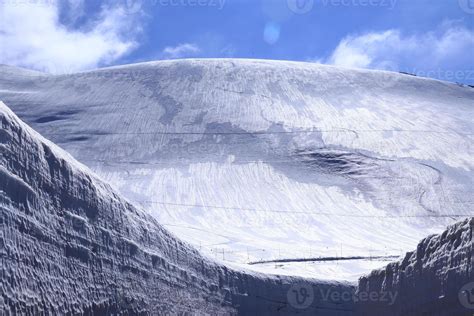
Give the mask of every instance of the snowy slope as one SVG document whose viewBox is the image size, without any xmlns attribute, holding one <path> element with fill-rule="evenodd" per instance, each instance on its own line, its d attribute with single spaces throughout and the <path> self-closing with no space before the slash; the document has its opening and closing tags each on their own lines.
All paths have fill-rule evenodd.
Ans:
<svg viewBox="0 0 474 316">
<path fill-rule="evenodd" d="M 168 61 L 122 66 L 84 73 L 54 76 L 29 72 L 6 66 L 0 68 L 0 98 L 25 121 L 92 169 L 129 199 L 143 206 L 169 229 L 207 254 L 232 266 L 262 259 L 350 256 L 399 255 L 414 248 L 419 240 L 432 233 L 441 232 L 446 225 L 472 213 L 473 179 L 472 141 L 473 133 L 474 90 L 448 83 L 385 72 L 353 70 L 303 63 L 228 59 Z M 384 261 L 352 261 L 343 263 L 305 263 L 252 265 L 256 270 L 335 279 L 355 279 L 363 273 L 384 265 Z"/>
<path fill-rule="evenodd" d="M 302 283 L 314 288 L 315 297 L 301 314 L 311 315 L 322 310 L 325 315 L 352 315 L 352 303 L 322 299 L 319 293 L 349 293 L 355 288 L 344 283 L 324 282 L 288 277 L 272 277 L 230 269 L 214 263 L 166 231 L 151 217 L 128 202 L 89 170 L 51 142 L 46 140 L 18 119 L 4 104 L 0 102 L 0 212 L 2 257 L 0 291 L 0 315 L 230 315 L 238 314 L 287 315 L 298 312 L 288 298 L 291 287 Z"/>
</svg>

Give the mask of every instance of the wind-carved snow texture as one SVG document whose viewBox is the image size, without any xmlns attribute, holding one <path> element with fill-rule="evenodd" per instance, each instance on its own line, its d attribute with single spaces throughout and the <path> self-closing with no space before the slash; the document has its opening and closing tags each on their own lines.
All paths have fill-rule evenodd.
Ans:
<svg viewBox="0 0 474 316">
<path fill-rule="evenodd" d="M 428 235 L 441 232 L 447 225 L 473 214 L 473 122 L 474 89 L 443 82 L 386 72 L 354 70 L 304 63 L 228 59 L 210 60 L 163 61 L 117 67 L 82 73 L 55 76 L 36 73 L 5 66 L 0 67 L 0 97 L 21 118 L 45 136 L 58 144 L 116 188 L 127 198 L 141 205 L 176 235 L 194 245 L 207 255 L 234 265 L 263 260 L 317 257 L 382 256 L 402 255 L 416 247 L 417 242 Z M 386 263 L 374 260 L 353 262 L 264 264 L 251 267 L 260 271 L 343 280 L 352 280 Z"/>
<path fill-rule="evenodd" d="M 474 308 L 474 265 L 473 240 L 474 218 L 470 218 L 451 226 L 441 234 L 428 237 L 421 241 L 415 251 L 407 253 L 401 261 L 390 264 L 383 269 L 377 270 L 360 279 L 356 298 L 361 292 L 370 293 L 398 293 L 394 305 L 387 300 L 369 300 L 357 302 L 356 307 L 357 314 L 366 315 L 404 315 L 408 316 L 429 315 L 449 316 L 454 315 L 471 315 Z"/>
<path fill-rule="evenodd" d="M 234 315 L 289 315 L 298 311 L 288 298 L 292 286 L 303 284 L 318 289 L 310 305 L 299 313 L 309 315 L 322 312 L 326 315 L 352 315 L 352 302 L 323 297 L 321 293 L 346 293 L 354 290 L 354 286 L 345 283 L 327 282 L 289 277 L 265 276 L 261 274 L 235 270 L 212 262 L 186 243 L 180 241 L 160 226 L 154 218 L 133 206 L 84 166 L 23 123 L 0 101 L 0 223 L 2 228 L 0 238 L 1 252 L 0 315 Z"/>
<path fill-rule="evenodd" d="M 179 241 L 165 230 L 153 219 L 122 198 L 111 188 L 70 156 L 25 125 L 0 101 L 0 212 L 2 256 L 0 313 L 4 315 L 73 314 L 100 315 L 134 314 L 153 315 L 228 315 L 232 314 L 251 315 L 403 315 L 469 315 L 467 307 L 460 304 L 461 286 L 474 279 L 472 267 L 472 234 L 474 219 L 466 220 L 450 227 L 440 235 L 427 237 L 418 246 L 416 251 L 408 253 L 402 261 L 390 264 L 383 270 L 375 271 L 360 280 L 357 289 L 347 284 L 245 273 L 218 265 L 203 257 L 191 247 Z M 342 154 L 325 154 L 326 163 L 334 164 Z M 309 305 L 305 300 L 292 294 L 310 295 Z"/>
</svg>

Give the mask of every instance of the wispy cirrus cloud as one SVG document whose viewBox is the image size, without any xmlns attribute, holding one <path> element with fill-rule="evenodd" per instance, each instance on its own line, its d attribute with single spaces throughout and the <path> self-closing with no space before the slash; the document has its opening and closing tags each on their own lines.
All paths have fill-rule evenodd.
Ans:
<svg viewBox="0 0 474 316">
<path fill-rule="evenodd" d="M 103 5 L 100 12 L 81 29 L 70 29 L 60 22 L 60 3 L 56 1 L 36 2 L 23 2 L 19 3 L 6 1 L 0 4 L 2 15 L 0 23 L 0 41 L 2 45 L 2 52 L 0 56 L 0 63 L 25 67 L 49 72 L 62 73 L 94 68 L 112 63 L 133 50 L 138 45 L 134 38 L 141 30 L 139 24 L 136 24 L 136 16 L 127 14 L 125 8 L 118 6 Z M 74 8 L 78 11 L 77 15 L 69 12 L 68 16 L 76 19 L 78 15 L 84 15 L 82 1 L 76 1 Z"/>
</svg>

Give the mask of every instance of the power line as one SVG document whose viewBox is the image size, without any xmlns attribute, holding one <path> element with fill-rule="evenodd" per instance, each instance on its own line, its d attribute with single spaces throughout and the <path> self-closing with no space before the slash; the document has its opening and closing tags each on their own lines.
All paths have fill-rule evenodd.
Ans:
<svg viewBox="0 0 474 316">
<path fill-rule="evenodd" d="M 297 134 L 320 133 L 337 133 L 341 132 L 352 133 L 356 132 L 359 133 L 386 132 L 426 133 L 441 134 L 446 134 L 463 135 L 467 136 L 474 135 L 474 133 L 466 133 L 451 131 L 418 130 L 385 129 L 356 130 L 352 129 L 333 129 L 331 130 L 311 130 L 289 131 L 257 131 L 253 132 L 249 131 L 223 132 L 82 132 L 80 131 L 68 133 L 64 132 L 59 133 L 42 133 L 47 136 L 52 135 L 92 135 L 99 136 L 122 135 L 264 135 L 287 134 Z"/>
<path fill-rule="evenodd" d="M 160 223 L 161 225 L 166 226 L 197 230 L 213 234 L 219 236 L 223 238 L 232 239 L 232 237 L 224 235 L 218 234 L 214 231 L 204 229 L 200 227 L 196 227 L 187 225 L 183 225 L 166 223 Z M 275 248 L 268 247 L 264 248 L 258 248 L 242 250 L 226 250 L 230 253 L 235 253 L 256 252 L 263 252 L 271 250 L 278 250 L 281 248 Z M 388 250 L 402 250 L 398 248 L 389 248 L 385 247 L 384 249 L 371 249 L 372 252 L 385 252 Z M 224 244 L 235 244 L 242 243 L 243 242 L 239 240 L 230 241 Z M 247 225 L 245 226 L 233 226 L 233 228 L 248 228 L 251 226 Z M 206 247 L 211 246 L 220 245 L 225 243 L 221 243 L 217 244 L 201 245 Z M 259 227 L 265 227 L 263 226 L 255 226 L 251 225 L 252 228 Z M 190 237 L 195 240 L 200 240 L 196 238 Z M 344 245 L 344 247 L 348 247 L 348 245 Z M 301 247 L 304 248 L 306 247 Z"/>
<path fill-rule="evenodd" d="M 474 216 L 474 214 L 434 214 L 412 215 L 370 215 L 348 214 L 326 213 L 316 212 L 297 210 L 283 210 L 261 209 L 235 207 L 208 205 L 196 204 L 174 203 L 158 201 L 137 201 L 140 203 L 156 204 L 174 206 L 190 207 L 207 208 L 211 208 L 224 210 L 229 211 L 240 211 L 263 212 L 270 213 L 293 214 L 302 214 L 322 216 L 347 217 L 358 218 L 459 218 L 470 217 Z"/>
<path fill-rule="evenodd" d="M 149 165 L 168 165 L 181 164 L 196 163 L 196 161 L 185 160 L 181 159 L 176 159 L 172 161 L 158 161 L 152 162 L 144 161 L 122 160 L 116 160 L 94 159 L 81 159 L 81 161 L 94 162 L 102 163 L 107 164 L 126 164 Z M 300 162 L 296 159 L 294 160 L 242 160 L 237 160 L 233 163 L 289 163 Z"/>
</svg>

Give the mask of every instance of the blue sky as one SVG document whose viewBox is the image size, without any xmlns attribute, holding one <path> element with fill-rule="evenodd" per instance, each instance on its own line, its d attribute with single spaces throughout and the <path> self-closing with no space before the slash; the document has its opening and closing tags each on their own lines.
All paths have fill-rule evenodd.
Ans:
<svg viewBox="0 0 474 316">
<path fill-rule="evenodd" d="M 61 73 L 92 69 L 105 66 L 161 59 L 203 57 L 257 58 L 316 62 L 351 67 L 404 71 L 445 80 L 474 84 L 474 0 L 241 0 L 123 0 L 107 1 L 69 0 L 6 0 L 1 4 L 0 41 L 2 46 L 0 62 L 30 68 Z"/>
</svg>

